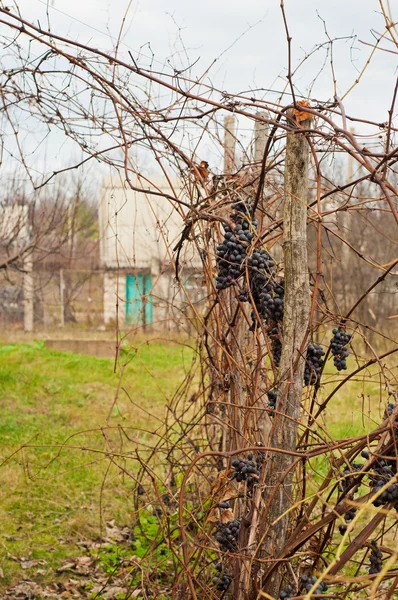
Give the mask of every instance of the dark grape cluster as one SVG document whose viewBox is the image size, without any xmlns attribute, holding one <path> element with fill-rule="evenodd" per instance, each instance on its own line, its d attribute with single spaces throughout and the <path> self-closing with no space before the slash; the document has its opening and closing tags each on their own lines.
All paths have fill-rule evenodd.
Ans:
<svg viewBox="0 0 398 600">
<path fill-rule="evenodd" d="M 309 592 L 312 588 L 315 583 L 316 583 L 317 579 L 315 576 L 311 576 L 303 575 L 300 579 L 300 581 L 306 591 Z M 321 582 L 316 588 L 314 592 L 314 594 L 323 594 L 328 590 L 328 586 L 325 582 Z M 327 600 L 327 598 L 322 599 Z"/>
<path fill-rule="evenodd" d="M 239 224 L 244 218 L 250 220 L 251 216 L 251 208 L 250 204 L 238 198 L 232 203 L 231 207 L 234 212 L 230 216 L 231 220 Z M 259 222 L 255 219 L 252 220 L 253 225 L 257 226 Z"/>
<path fill-rule="evenodd" d="M 291 585 L 289 584 L 287 584 L 282 590 L 279 595 L 279 599 L 283 600 L 289 599 L 295 597 L 295 594 Z"/>
<path fill-rule="evenodd" d="M 346 359 L 349 355 L 349 351 L 346 347 L 352 338 L 352 334 L 348 334 L 339 328 L 333 328 L 333 337 L 330 343 L 331 347 L 331 351 L 334 357 L 334 364 L 338 371 L 345 370 L 347 369 Z"/>
<path fill-rule="evenodd" d="M 216 277 L 216 289 L 221 290 L 225 289 L 232 285 L 239 277 L 242 271 L 242 267 L 241 267 L 245 254 L 245 249 L 241 243 L 235 237 L 229 226 L 225 225 L 224 228 L 225 229 L 224 240 L 217 247 L 217 259 L 218 273 Z"/>
<path fill-rule="evenodd" d="M 317 577 L 308 575 L 302 575 L 299 580 L 299 588 L 302 589 L 302 594 L 304 591 L 308 592 L 312 589 L 313 585 L 317 583 Z M 288 584 L 280 591 L 279 597 L 280 600 L 287 600 L 297 597 L 292 585 Z M 321 595 L 325 594 L 328 590 L 328 585 L 324 582 L 322 582 L 315 588 L 314 595 Z M 328 600 L 326 597 L 324 600 Z"/>
<path fill-rule="evenodd" d="M 310 343 L 307 349 L 306 361 L 304 375 L 304 381 L 305 385 L 315 385 L 319 381 L 323 363 L 323 357 L 325 353 L 321 346 L 314 343 Z"/>
<path fill-rule="evenodd" d="M 277 394 L 274 390 L 270 390 L 267 394 L 268 398 L 268 405 L 269 407 L 268 414 L 273 417 L 273 413 L 276 407 L 277 399 Z"/>
<path fill-rule="evenodd" d="M 237 482 L 246 481 L 250 484 L 257 479 L 260 474 L 261 463 L 257 460 L 259 459 L 255 460 L 253 454 L 248 454 L 247 459 L 237 458 L 232 461 L 231 465 L 235 472 L 234 473 L 233 477 Z"/>
<path fill-rule="evenodd" d="M 370 563 L 369 574 L 375 574 L 381 571 L 383 566 L 382 561 L 382 553 L 380 549 L 379 549 L 375 540 L 371 540 L 372 550 L 370 556 Z"/>
<path fill-rule="evenodd" d="M 265 275 L 265 279 L 259 278 L 258 282 L 263 283 L 267 281 L 269 277 L 275 275 L 275 263 L 271 256 L 264 250 L 254 249 L 252 255 L 248 257 L 247 262 L 249 268 L 249 272 L 254 274 L 258 274 Z M 263 290 L 259 290 L 260 293 Z"/>
<path fill-rule="evenodd" d="M 236 519 L 237 520 L 232 520 L 225 523 L 218 523 L 215 538 L 220 545 L 221 550 L 225 552 L 232 552 L 236 551 L 237 547 L 237 542 L 239 534 L 240 520 Z"/>
<path fill-rule="evenodd" d="M 372 465 L 372 469 L 369 473 L 369 484 L 376 494 L 391 481 L 391 484 L 385 489 L 379 495 L 373 502 L 374 506 L 379 507 L 392 502 L 394 507 L 398 513 L 398 485 L 395 481 L 397 471 L 396 448 L 397 438 L 394 444 L 393 440 L 390 448 L 383 451 L 385 458 L 376 460 Z M 367 460 L 370 458 L 369 450 L 365 449 L 361 452 L 361 456 Z M 387 405 L 386 414 L 393 411 L 396 405 L 392 403 Z"/>
<path fill-rule="evenodd" d="M 256 463 L 258 465 L 258 469 L 260 470 L 263 463 L 264 463 L 266 456 L 266 452 L 263 450 L 259 449 L 257 452 Z M 260 442 L 256 445 L 260 447 L 260 448 L 264 446 L 265 445 L 261 442 Z"/>
<path fill-rule="evenodd" d="M 217 590 L 222 591 L 226 591 L 230 585 L 232 579 L 228 573 L 228 569 L 223 566 L 221 562 L 215 565 L 217 573 L 212 580 L 213 584 L 215 585 Z"/>
<path fill-rule="evenodd" d="M 278 329 L 275 326 L 269 333 L 271 341 L 271 346 L 272 354 L 275 365 L 277 368 L 280 364 L 282 349 L 282 345 Z"/>
<path fill-rule="evenodd" d="M 276 272 L 275 267 L 275 263 L 271 256 L 264 250 L 255 250 L 252 256 L 247 259 L 249 270 L 250 283 L 252 295 L 257 312 L 261 319 L 268 324 L 277 323 L 283 321 L 284 305 L 284 279 L 279 282 L 275 281 Z M 252 322 L 251 330 L 254 330 L 256 326 L 256 314 L 254 310 L 252 313 Z"/>
<path fill-rule="evenodd" d="M 386 411 L 386 416 L 391 416 L 393 412 L 393 411 L 396 407 L 396 404 L 391 402 L 387 404 Z"/>
<path fill-rule="evenodd" d="M 381 459 L 376 462 L 370 475 L 370 486 L 374 488 L 375 493 L 379 492 L 395 475 L 395 461 L 388 461 Z M 388 503 L 393 502 L 398 511 L 398 483 L 393 483 L 385 490 L 373 501 L 373 505 L 377 507 L 383 506 Z"/>
<path fill-rule="evenodd" d="M 246 288 L 242 288 L 239 292 L 239 301 L 242 302 L 248 302 L 250 297 L 249 292 Z"/>
<path fill-rule="evenodd" d="M 246 257 L 247 248 L 251 243 L 254 237 L 254 230 L 257 226 L 258 222 L 250 217 L 250 209 L 244 202 L 239 200 L 232 204 L 232 208 L 234 212 L 230 215 L 231 220 L 235 222 L 235 226 L 232 231 L 230 226 L 224 224 L 224 238 L 222 242 L 218 244 L 216 258 L 218 269 L 218 273 L 216 277 L 216 290 L 222 290 L 228 288 L 243 274 L 243 264 Z"/>
<path fill-rule="evenodd" d="M 353 507 L 349 509 L 345 515 L 345 521 L 346 523 L 350 523 L 355 517 L 356 511 L 357 513 L 357 507 Z M 339 524 L 339 531 L 341 535 L 345 535 L 344 534 L 347 530 L 347 526 L 343 524 Z"/>
<path fill-rule="evenodd" d="M 216 290 L 223 290 L 235 284 L 245 271 L 246 265 L 250 287 L 250 292 L 245 288 L 239 289 L 239 302 L 248 302 L 251 298 L 255 307 L 251 313 L 252 323 L 250 328 L 253 332 L 258 325 L 257 317 L 269 324 L 275 324 L 283 320 L 284 304 L 284 281 L 276 282 L 276 263 L 265 249 L 254 249 L 249 257 L 248 250 L 253 240 L 258 221 L 252 218 L 249 205 L 239 199 L 232 204 L 232 213 L 229 218 L 236 224 L 232 229 L 229 225 L 224 225 L 224 240 L 217 245 L 216 259 L 218 270 L 216 278 Z"/>
<path fill-rule="evenodd" d="M 247 260 L 249 277 L 251 292 L 255 308 L 251 314 L 252 321 L 251 330 L 254 331 L 257 326 L 257 313 L 261 320 L 269 321 L 269 312 L 267 306 L 268 298 L 272 299 L 273 289 L 273 284 L 272 279 L 275 274 L 274 267 L 274 261 L 266 251 L 256 249 L 253 253 Z"/>
<path fill-rule="evenodd" d="M 284 296 L 285 292 L 284 285 L 284 281 L 283 279 L 278 283 L 274 283 L 273 287 L 274 291 L 273 310 L 269 309 L 270 315 L 271 315 L 271 319 L 277 322 L 283 320 L 284 306 Z"/>
<path fill-rule="evenodd" d="M 344 478 L 340 483 L 340 491 L 344 492 L 350 485 L 351 484 L 353 475 L 357 472 L 361 471 L 363 464 L 361 463 L 350 463 L 351 470 L 347 467 L 343 472 Z"/>
<path fill-rule="evenodd" d="M 267 324 L 284 320 L 283 319 L 284 303 L 284 283 L 275 283 L 268 277 L 264 275 L 255 274 L 252 279 L 253 297 L 255 299 L 257 311 L 261 317 Z M 276 276 L 273 271 L 270 276 Z"/>
</svg>

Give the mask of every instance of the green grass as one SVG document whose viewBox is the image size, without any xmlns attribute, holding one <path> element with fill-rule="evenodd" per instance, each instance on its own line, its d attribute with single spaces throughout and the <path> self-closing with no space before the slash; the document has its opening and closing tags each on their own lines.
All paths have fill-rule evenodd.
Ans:
<svg viewBox="0 0 398 600">
<path fill-rule="evenodd" d="M 138 467 L 133 455 L 138 443 L 153 446 L 165 412 L 165 406 L 180 385 L 191 366 L 193 351 L 186 346 L 152 340 L 123 357 L 115 374 L 113 361 L 49 350 L 41 343 L 0 346 L 0 566 L 5 576 L 0 581 L 0 591 L 23 576 L 47 581 L 63 577 L 53 572 L 65 559 L 84 553 L 75 542 L 96 539 L 101 533 L 101 527 L 107 519 L 115 519 L 119 525 L 133 525 L 132 491 L 135 483 L 111 462 L 107 453 L 123 454 L 122 463 L 131 474 Z M 381 420 L 387 398 L 375 366 L 363 374 L 363 378 L 350 382 L 334 396 L 319 421 L 334 439 L 341 439 L 368 432 Z M 312 479 L 315 485 L 329 468 L 325 455 L 311 461 L 311 466 L 319 474 Z M 341 376 L 329 374 L 317 400 L 321 403 L 334 387 Z M 18 561 L 23 557 L 44 561 L 32 569 L 22 570 Z M 112 560 L 104 555 L 103 562 Z M 122 427 L 129 439 L 121 431 Z"/>
<path fill-rule="evenodd" d="M 345 383 L 330 400 L 326 408 L 317 420 L 319 426 L 316 430 L 324 441 L 340 440 L 368 434 L 372 431 L 381 423 L 388 400 L 388 395 L 383 386 L 379 368 L 377 364 L 365 370 L 358 376 Z M 351 355 L 348 361 L 348 370 L 337 375 L 332 365 L 328 364 L 322 380 L 322 386 L 318 394 L 315 412 L 317 412 L 318 405 L 323 403 L 328 396 L 348 373 L 357 367 Z M 318 486 L 332 467 L 330 454 L 323 454 L 312 459 L 309 464 L 309 469 L 311 473 L 311 482 L 307 491 L 309 495 L 316 492 Z M 392 367 L 387 369 L 388 374 L 396 373 L 396 367 L 391 360 Z M 336 450 L 333 454 L 335 460 L 341 457 Z M 314 441 L 319 442 L 319 437 L 315 436 Z M 307 399 L 306 406 L 308 411 L 309 402 Z"/>
<path fill-rule="evenodd" d="M 0 395 L 1 409 L 0 432 L 0 566 L 5 575 L 0 584 L 5 587 L 23 575 L 45 579 L 54 576 L 53 569 L 61 565 L 63 559 L 82 553 L 75 542 L 86 539 L 95 539 L 100 533 L 101 526 L 106 519 L 114 517 L 119 524 L 131 524 L 133 507 L 131 497 L 134 481 L 122 475 L 107 457 L 105 451 L 124 453 L 135 450 L 138 441 L 153 442 L 165 411 L 165 405 L 179 386 L 191 364 L 192 352 L 187 346 L 152 341 L 139 347 L 137 351 L 121 358 L 127 363 L 116 402 L 115 398 L 122 372 L 114 373 L 114 361 L 48 350 L 43 344 L 0 346 Z M 18 561 L 21 557 L 43 560 L 44 564 L 22 572 Z M 125 463 L 133 473 L 136 467 L 133 457 Z M 119 426 L 127 429 L 130 441 L 120 434 Z M 34 573 L 39 568 L 45 571 L 38 577 Z"/>
</svg>

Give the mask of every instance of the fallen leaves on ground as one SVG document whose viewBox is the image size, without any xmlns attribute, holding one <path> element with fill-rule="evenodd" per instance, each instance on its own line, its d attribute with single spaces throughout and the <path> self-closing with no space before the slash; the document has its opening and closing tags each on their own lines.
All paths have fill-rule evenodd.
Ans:
<svg viewBox="0 0 398 600">
<path fill-rule="evenodd" d="M 96 553 L 112 544 L 130 545 L 134 539 L 132 528 L 126 527 L 119 528 L 114 521 L 110 521 L 106 524 L 105 535 L 101 540 L 89 541 L 85 540 L 77 545 L 86 553 L 79 557 L 66 560 L 55 569 L 53 582 L 49 584 L 41 584 L 33 579 L 36 575 L 39 579 L 47 571 L 41 567 L 28 577 L 23 576 L 20 582 L 5 591 L 4 600 L 82 600 L 94 598 L 98 600 L 118 600 L 124 597 L 133 598 L 143 597 L 143 591 L 137 586 L 133 589 L 130 583 L 131 568 L 123 568 L 112 574 L 105 573 L 101 565 L 96 558 Z M 18 557 L 9 555 L 8 559 L 18 562 L 23 570 L 27 570 L 45 566 L 46 562 L 25 557 Z"/>
</svg>

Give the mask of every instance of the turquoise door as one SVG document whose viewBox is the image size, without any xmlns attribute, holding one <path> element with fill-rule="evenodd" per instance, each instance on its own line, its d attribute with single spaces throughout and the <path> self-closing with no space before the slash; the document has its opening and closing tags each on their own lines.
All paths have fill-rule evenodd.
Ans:
<svg viewBox="0 0 398 600">
<path fill-rule="evenodd" d="M 138 275 L 127 275 L 126 280 L 126 323 L 131 324 L 146 325 L 152 323 L 153 316 L 152 297 L 151 292 L 152 284 L 151 275 L 136 274 Z"/>
</svg>

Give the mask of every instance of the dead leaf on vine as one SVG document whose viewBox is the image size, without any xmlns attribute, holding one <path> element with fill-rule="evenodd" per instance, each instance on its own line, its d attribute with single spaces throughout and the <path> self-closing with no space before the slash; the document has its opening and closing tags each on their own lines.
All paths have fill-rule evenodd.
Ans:
<svg viewBox="0 0 398 600">
<path fill-rule="evenodd" d="M 215 508 L 210 511 L 207 521 L 212 523 L 216 523 L 222 522 L 220 523 L 225 523 L 234 519 L 234 515 L 231 509 L 225 509 Z"/>
<path fill-rule="evenodd" d="M 303 110 L 294 109 L 294 114 L 297 121 L 299 122 L 312 118 L 312 114 L 307 112 Z M 302 100 L 297 102 L 297 106 L 298 105 L 303 108 L 310 107 L 310 102 L 306 100 Z"/>
<path fill-rule="evenodd" d="M 201 183 L 206 182 L 209 176 L 209 168 L 208 170 L 209 165 L 208 162 L 203 160 L 204 161 L 201 161 L 199 165 L 196 165 L 190 169 L 192 174 L 193 174 L 194 178 L 197 183 Z"/>
<path fill-rule="evenodd" d="M 220 522 L 223 523 L 228 523 L 226 522 L 231 521 L 235 518 L 233 513 L 231 509 L 225 509 L 221 511 Z"/>
<path fill-rule="evenodd" d="M 208 522 L 213 523 L 219 522 L 219 513 L 220 513 L 219 509 L 212 509 L 209 514 L 207 520 Z"/>
<path fill-rule="evenodd" d="M 213 494 L 212 495 L 217 497 L 220 492 L 224 493 L 223 489 L 226 484 L 228 484 L 229 480 L 229 473 L 227 470 L 219 473 L 217 480 L 214 486 Z"/>
<path fill-rule="evenodd" d="M 237 494 L 237 490 L 235 486 L 232 482 L 228 482 L 230 483 L 222 490 L 222 495 L 219 501 L 220 502 L 225 502 L 230 500 L 231 499 L 236 498 Z"/>
</svg>

